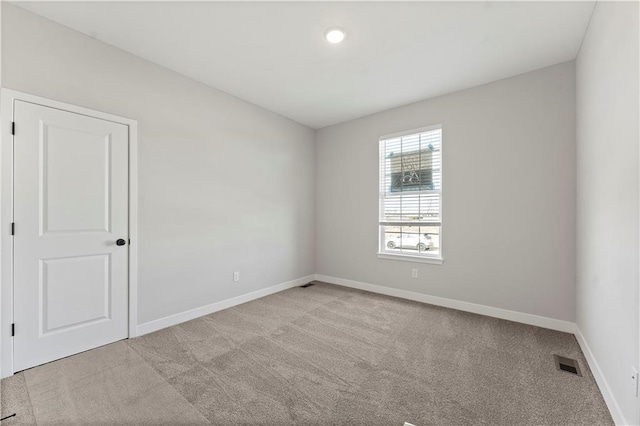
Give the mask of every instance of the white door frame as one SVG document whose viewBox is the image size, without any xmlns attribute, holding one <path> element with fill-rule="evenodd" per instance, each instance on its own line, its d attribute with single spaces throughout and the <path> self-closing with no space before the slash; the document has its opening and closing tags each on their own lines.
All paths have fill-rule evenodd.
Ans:
<svg viewBox="0 0 640 426">
<path fill-rule="evenodd" d="M 14 114 L 14 104 L 16 100 L 28 102 L 126 125 L 129 129 L 129 237 L 131 241 L 129 246 L 128 303 L 128 338 L 136 337 L 137 319 L 137 271 L 138 267 L 137 252 L 138 235 L 137 218 L 138 205 L 137 180 L 138 173 L 137 166 L 137 121 L 17 91 L 1 88 L 0 93 L 0 290 L 0 377 L 4 378 L 13 375 L 13 342 L 11 331 L 14 316 L 13 305 L 13 237 L 11 233 L 11 225 L 14 221 L 13 212 L 13 189 L 14 163 L 12 125 Z M 19 323 L 16 327 L 16 333 L 21 332 Z M 16 132 L 20 131 L 18 122 Z"/>
</svg>

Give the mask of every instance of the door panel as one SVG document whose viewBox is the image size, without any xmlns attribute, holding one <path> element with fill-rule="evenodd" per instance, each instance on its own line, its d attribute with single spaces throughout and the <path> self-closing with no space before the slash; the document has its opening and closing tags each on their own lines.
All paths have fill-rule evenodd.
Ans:
<svg viewBox="0 0 640 426">
<path fill-rule="evenodd" d="M 46 334 L 110 318 L 110 255 L 97 255 L 41 260 L 40 289 L 42 296 L 42 314 L 41 334 Z M 74 297 L 70 298 L 71 293 Z"/>
<path fill-rule="evenodd" d="M 14 317 L 16 332 L 14 339 L 14 370 L 18 371 L 125 338 L 128 327 L 128 245 L 118 246 L 114 243 L 120 238 L 128 240 L 128 126 L 26 102 L 16 101 L 14 108 L 16 131 L 14 139 L 14 213 L 16 228 L 14 240 Z"/>
<path fill-rule="evenodd" d="M 43 125 L 41 144 L 42 169 L 41 174 L 42 199 L 40 204 L 43 234 L 53 232 L 104 231 L 109 231 L 110 189 L 110 178 L 109 174 L 111 159 L 110 155 L 111 147 L 110 135 L 96 135 L 89 133 Z M 67 207 L 71 205 L 76 206 L 72 210 Z M 83 179 L 77 179 L 78 174 Z"/>
</svg>

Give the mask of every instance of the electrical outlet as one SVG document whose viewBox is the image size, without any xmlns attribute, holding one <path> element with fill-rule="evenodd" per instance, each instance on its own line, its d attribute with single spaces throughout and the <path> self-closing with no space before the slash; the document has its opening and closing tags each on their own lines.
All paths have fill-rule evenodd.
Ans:
<svg viewBox="0 0 640 426">
<path fill-rule="evenodd" d="M 418 278 L 418 269 L 414 269 L 416 268 L 412 269 L 412 278 Z"/>
<path fill-rule="evenodd" d="M 638 373 L 637 369 L 632 366 L 631 369 L 631 376 L 630 383 L 631 387 L 634 397 L 638 397 Z"/>
<path fill-rule="evenodd" d="M 240 273 L 237 271 L 233 273 L 233 280 L 234 282 L 238 282 L 240 279 Z"/>
</svg>

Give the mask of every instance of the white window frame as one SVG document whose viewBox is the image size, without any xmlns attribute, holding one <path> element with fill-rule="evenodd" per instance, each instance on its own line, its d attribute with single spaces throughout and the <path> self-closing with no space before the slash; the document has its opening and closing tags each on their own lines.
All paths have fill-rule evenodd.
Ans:
<svg viewBox="0 0 640 426">
<path fill-rule="evenodd" d="M 440 162 L 441 174 L 439 210 L 440 222 L 439 245 L 439 254 L 433 254 L 427 253 L 420 255 L 415 255 L 403 253 L 393 253 L 385 249 L 384 245 L 385 237 L 380 218 L 381 209 L 383 208 L 379 193 L 378 222 L 378 233 L 379 239 L 377 253 L 377 257 L 381 259 L 396 260 L 422 263 L 442 265 L 444 261 L 443 248 L 444 244 L 443 231 L 444 227 L 443 210 L 444 176 L 444 131 L 441 123 L 428 126 L 391 134 L 380 136 L 378 142 L 379 153 L 378 158 L 378 186 L 380 187 L 382 179 L 381 173 L 383 173 L 381 165 L 381 160 L 384 155 L 380 146 L 380 142 L 390 139 L 433 130 L 440 129 L 441 133 Z"/>
</svg>

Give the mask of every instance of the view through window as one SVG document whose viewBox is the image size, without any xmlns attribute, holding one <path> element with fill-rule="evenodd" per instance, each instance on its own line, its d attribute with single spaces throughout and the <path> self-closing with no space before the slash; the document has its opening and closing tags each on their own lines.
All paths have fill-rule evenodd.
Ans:
<svg viewBox="0 0 640 426">
<path fill-rule="evenodd" d="M 442 130 L 440 125 L 380 139 L 380 253 L 437 258 L 441 258 L 441 211 L 442 167 Z"/>
</svg>

